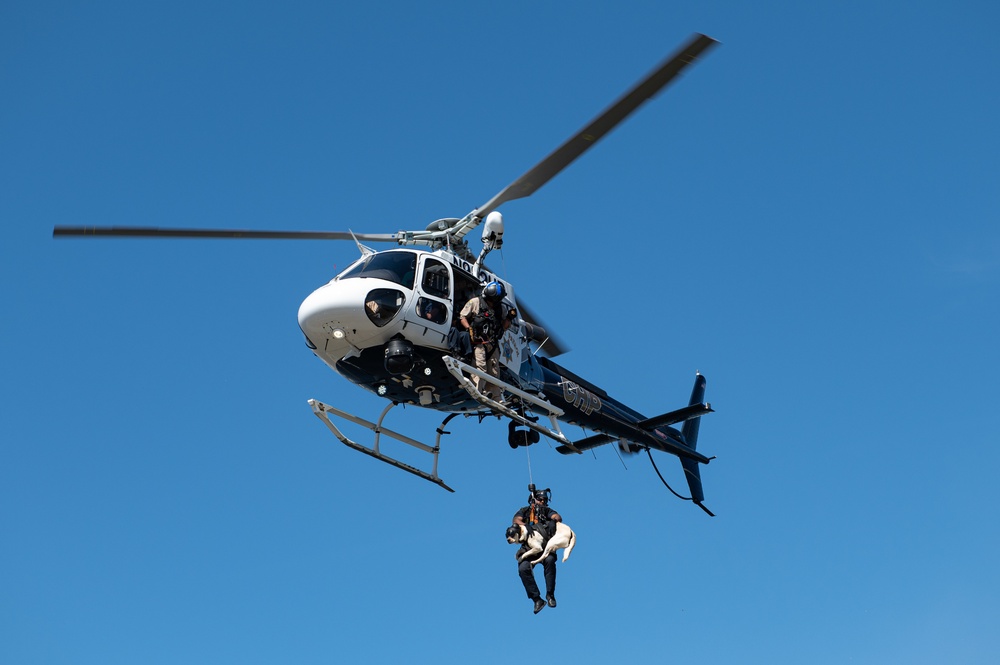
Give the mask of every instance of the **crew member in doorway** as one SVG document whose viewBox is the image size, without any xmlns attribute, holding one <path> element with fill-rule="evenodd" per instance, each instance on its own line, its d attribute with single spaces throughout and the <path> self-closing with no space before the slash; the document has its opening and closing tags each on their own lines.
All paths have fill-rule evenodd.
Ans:
<svg viewBox="0 0 1000 665">
<path fill-rule="evenodd" d="M 502 301 L 506 294 L 504 285 L 496 280 L 485 285 L 480 296 L 470 299 L 461 311 L 460 323 L 465 330 L 469 331 L 473 347 L 476 369 L 499 379 L 499 341 L 510 324 L 510 318 L 515 311 L 505 307 Z M 500 389 L 474 375 L 472 379 L 477 388 L 489 398 L 496 399 L 500 396 Z"/>
</svg>

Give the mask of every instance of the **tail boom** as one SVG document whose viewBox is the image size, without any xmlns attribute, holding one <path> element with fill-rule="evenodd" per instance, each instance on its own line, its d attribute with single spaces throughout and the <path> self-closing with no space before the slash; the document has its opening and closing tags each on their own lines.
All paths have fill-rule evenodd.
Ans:
<svg viewBox="0 0 1000 665">
<path fill-rule="evenodd" d="M 555 449 L 562 454 L 592 449 L 609 443 L 618 442 L 623 452 L 638 452 L 644 448 L 656 450 L 678 456 L 690 491 L 690 499 L 709 515 L 715 515 L 703 505 L 704 494 L 700 472 L 700 465 L 709 463 L 715 457 L 708 457 L 696 451 L 701 417 L 714 411 L 708 403 L 704 402 L 707 380 L 698 372 L 688 405 L 682 408 L 650 418 L 639 417 L 627 425 L 628 429 L 625 433 L 621 431 L 606 433 L 601 431 L 574 444 L 575 450 L 562 445 Z M 612 401 L 607 396 L 602 395 L 607 402 Z M 680 430 L 672 426 L 681 424 Z"/>
</svg>

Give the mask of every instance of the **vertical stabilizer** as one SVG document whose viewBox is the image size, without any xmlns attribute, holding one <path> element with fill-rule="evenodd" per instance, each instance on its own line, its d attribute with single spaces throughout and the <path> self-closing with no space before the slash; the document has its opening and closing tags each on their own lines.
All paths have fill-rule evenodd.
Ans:
<svg viewBox="0 0 1000 665">
<path fill-rule="evenodd" d="M 700 421 L 700 417 L 685 421 L 682 427 L 682 435 L 687 446 L 693 450 L 697 448 L 697 441 Z M 698 372 L 694 386 L 688 405 L 695 405 L 703 403 L 706 389 L 706 378 Z"/>
<path fill-rule="evenodd" d="M 698 461 L 682 457 L 680 460 L 687 480 L 692 500 L 707 513 L 714 516 L 703 504 L 704 496 L 700 474 L 700 465 Z M 681 432 L 685 443 L 692 451 L 696 449 L 701 417 L 687 419 L 683 424 Z M 704 400 L 706 387 L 706 378 L 698 372 L 688 405 L 702 404 Z"/>
</svg>

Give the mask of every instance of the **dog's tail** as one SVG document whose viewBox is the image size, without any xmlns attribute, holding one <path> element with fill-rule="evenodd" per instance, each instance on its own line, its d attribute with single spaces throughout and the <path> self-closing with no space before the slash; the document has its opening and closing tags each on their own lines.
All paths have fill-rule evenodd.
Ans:
<svg viewBox="0 0 1000 665">
<path fill-rule="evenodd" d="M 571 530 L 568 544 L 564 550 L 564 554 L 561 562 L 566 562 L 570 555 L 576 543 L 576 539 L 575 532 Z"/>
</svg>

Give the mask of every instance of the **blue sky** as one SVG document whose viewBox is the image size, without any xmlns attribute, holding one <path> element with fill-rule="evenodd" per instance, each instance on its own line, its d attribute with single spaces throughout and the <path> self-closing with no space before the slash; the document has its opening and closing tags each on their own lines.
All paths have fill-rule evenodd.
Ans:
<svg viewBox="0 0 1000 665">
<path fill-rule="evenodd" d="M 40 2 L 6 5 L 0 13 L 0 145 L 2 398 L 0 660 L 7 663 L 505 662 L 538 645 L 574 662 L 993 663 L 1000 651 L 997 390 L 1000 273 L 999 11 L 988 2 L 699 3 L 285 3 Z M 295 324 L 298 303 L 358 255 L 350 242 L 52 240 L 57 223 L 393 232 L 464 214 L 506 186 L 600 111 L 696 31 L 723 42 L 687 74 L 534 196 L 505 205 L 505 247 L 492 263 L 572 349 L 560 362 L 650 416 L 684 404 L 696 370 L 706 374 L 714 413 L 702 423 L 700 450 L 719 457 L 703 473 L 711 518 L 666 493 L 644 456 L 620 460 L 611 449 L 566 459 L 544 443 L 529 450 L 531 474 L 578 534 L 579 545 L 559 571 L 559 606 L 533 617 L 502 532 L 527 492 L 529 457 L 508 448 L 502 423 L 454 420 L 440 464 L 455 495 L 350 451 L 332 438 L 305 403 L 313 397 L 374 419 L 383 402 L 343 381 L 309 353 Z M 390 426 L 426 440 L 441 418 L 412 408 L 390 415 Z M 684 485 L 675 459 L 660 456 L 668 480 Z"/>
</svg>

